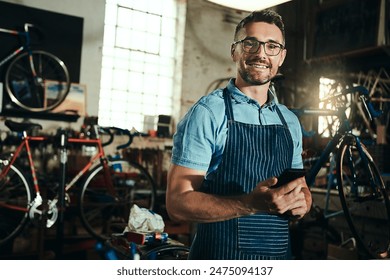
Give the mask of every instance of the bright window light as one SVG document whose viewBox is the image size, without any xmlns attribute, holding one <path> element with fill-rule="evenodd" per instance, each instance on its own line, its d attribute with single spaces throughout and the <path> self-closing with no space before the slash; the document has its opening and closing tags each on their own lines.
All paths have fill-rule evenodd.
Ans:
<svg viewBox="0 0 390 280">
<path fill-rule="evenodd" d="M 351 103 L 351 96 L 347 95 L 340 97 L 336 99 L 328 99 L 332 96 L 336 95 L 341 92 L 345 88 L 335 80 L 324 77 L 321 77 L 319 81 L 319 98 L 320 102 L 318 107 L 322 109 L 327 109 L 334 110 L 342 104 L 347 105 Z M 320 116 L 318 120 L 318 133 L 324 137 L 332 137 L 336 131 L 339 125 L 339 119 L 335 116 Z M 350 107 L 348 106 L 345 108 L 347 117 L 350 115 Z"/>
<path fill-rule="evenodd" d="M 173 110 L 173 86 L 176 60 L 177 34 L 177 0 L 106 0 L 106 8 L 101 77 L 99 107 L 99 124 L 103 126 L 114 126 L 146 132 L 150 129 L 155 129 L 157 115 L 171 115 Z"/>
</svg>

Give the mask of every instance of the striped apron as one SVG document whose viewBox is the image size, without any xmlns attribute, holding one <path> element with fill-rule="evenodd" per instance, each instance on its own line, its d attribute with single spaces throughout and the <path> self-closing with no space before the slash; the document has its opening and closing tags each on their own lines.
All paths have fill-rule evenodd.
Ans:
<svg viewBox="0 0 390 280">
<path fill-rule="evenodd" d="M 281 121 L 282 125 L 262 125 L 241 123 L 234 121 L 230 92 L 225 88 L 224 93 L 225 104 L 228 121 L 228 134 L 222 160 L 211 180 L 204 180 L 201 191 L 212 194 L 223 195 L 237 195 L 251 192 L 259 182 L 273 176 L 278 176 L 285 168 L 291 168 L 293 152 L 293 141 L 285 120 L 277 106 L 274 106 Z M 192 244 L 189 259 L 240 259 L 244 260 L 257 259 L 287 259 L 289 238 L 288 219 L 282 216 L 265 213 L 261 213 L 219 222 L 198 224 L 196 235 Z"/>
</svg>

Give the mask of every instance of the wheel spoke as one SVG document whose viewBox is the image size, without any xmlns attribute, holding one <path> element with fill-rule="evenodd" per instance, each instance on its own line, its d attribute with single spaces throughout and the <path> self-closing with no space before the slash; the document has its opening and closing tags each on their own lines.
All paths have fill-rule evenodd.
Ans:
<svg viewBox="0 0 390 280">
<path fill-rule="evenodd" d="M 19 234 L 23 229 L 28 219 L 28 209 L 31 199 L 31 190 L 27 180 L 25 178 L 20 170 L 12 165 L 5 177 L 1 182 L 0 191 L 0 246 L 11 240 Z M 0 165 L 0 173 L 3 168 Z"/>
<path fill-rule="evenodd" d="M 118 233 L 118 231 L 123 231 L 127 223 L 132 205 L 136 204 L 140 207 L 146 208 L 152 210 L 154 206 L 155 196 L 155 185 L 152 178 L 142 166 L 123 160 L 115 160 L 110 163 L 110 179 L 114 189 L 111 190 L 107 187 L 108 183 L 104 176 L 103 166 L 99 165 L 87 175 L 87 178 L 83 185 L 80 197 L 80 214 L 82 222 L 90 234 L 99 239 L 106 239 L 110 238 L 112 233 Z M 111 194 L 114 190 L 115 197 Z"/>
<path fill-rule="evenodd" d="M 363 154 L 360 153 L 354 141 L 350 141 L 344 140 L 340 148 L 337 166 L 338 172 L 338 185 L 340 198 L 348 224 L 351 230 L 350 235 L 355 238 L 363 258 L 382 258 L 381 255 L 389 249 L 390 241 L 390 213 L 389 198 L 379 172 L 364 146 L 362 148 Z"/>
</svg>

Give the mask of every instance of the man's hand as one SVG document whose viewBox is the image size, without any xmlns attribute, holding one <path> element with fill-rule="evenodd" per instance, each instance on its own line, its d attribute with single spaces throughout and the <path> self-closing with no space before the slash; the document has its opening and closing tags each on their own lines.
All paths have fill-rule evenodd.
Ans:
<svg viewBox="0 0 390 280">
<path fill-rule="evenodd" d="M 256 212 L 261 212 L 265 211 L 270 213 L 281 214 L 287 214 L 299 219 L 303 217 L 308 211 L 309 204 L 307 202 L 305 193 L 303 190 L 307 187 L 305 179 L 301 177 L 277 188 L 272 188 L 277 182 L 277 178 L 271 178 L 259 183 L 253 191 L 248 195 L 251 197 L 250 202 Z M 311 203 L 311 194 L 310 196 L 310 205 Z"/>
</svg>

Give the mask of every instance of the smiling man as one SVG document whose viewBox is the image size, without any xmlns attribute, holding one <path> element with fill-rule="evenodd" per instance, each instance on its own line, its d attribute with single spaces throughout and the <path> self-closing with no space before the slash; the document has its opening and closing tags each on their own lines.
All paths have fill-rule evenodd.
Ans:
<svg viewBox="0 0 390 280">
<path fill-rule="evenodd" d="M 277 182 L 276 176 L 280 175 L 286 168 L 302 168 L 302 136 L 298 118 L 283 105 L 276 103 L 270 89 L 271 80 L 276 75 L 286 56 L 284 26 L 281 16 L 271 10 L 252 12 L 237 25 L 231 49 L 231 56 L 236 65 L 237 71 L 236 78 L 230 80 L 225 88 L 218 89 L 203 97 L 193 106 L 179 123 L 175 134 L 172 155 L 172 163 L 169 171 L 166 201 L 168 213 L 173 220 L 193 222 L 197 223 L 196 235 L 191 246 L 190 259 L 287 259 L 289 243 L 288 219 L 300 219 L 309 211 L 311 204 L 311 195 L 304 178 L 300 178 L 279 187 L 273 187 Z"/>
</svg>

